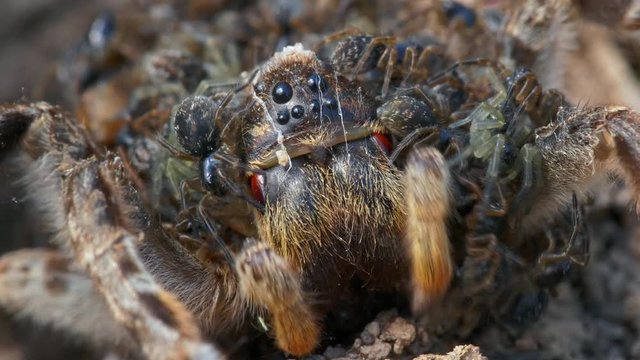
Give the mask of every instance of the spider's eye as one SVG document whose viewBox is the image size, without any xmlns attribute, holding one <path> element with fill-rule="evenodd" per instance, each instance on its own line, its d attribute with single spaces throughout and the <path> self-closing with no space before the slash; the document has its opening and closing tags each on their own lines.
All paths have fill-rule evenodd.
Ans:
<svg viewBox="0 0 640 360">
<path fill-rule="evenodd" d="M 312 91 L 316 92 L 319 90 L 323 92 L 327 91 L 326 90 L 327 85 L 317 73 L 313 73 L 309 78 L 308 77 L 307 84 Z"/>
<path fill-rule="evenodd" d="M 338 109 L 338 104 L 336 100 L 332 98 L 326 97 L 328 98 L 324 98 L 323 102 L 323 106 L 325 106 L 328 108 L 333 110 Z"/>
<path fill-rule="evenodd" d="M 373 133 L 372 137 L 374 140 L 383 151 L 384 152 L 388 155 L 392 152 L 392 142 L 390 138 L 387 134 L 379 133 Z"/>
<path fill-rule="evenodd" d="M 277 113 L 277 115 L 276 119 L 279 124 L 284 125 L 288 123 L 289 121 L 289 113 L 286 109 L 283 111 L 281 111 Z"/>
<path fill-rule="evenodd" d="M 296 119 L 299 119 L 303 117 L 304 115 L 304 107 L 300 105 L 297 105 L 293 107 L 291 111 L 291 116 Z"/>
<path fill-rule="evenodd" d="M 274 86 L 272 93 L 273 100 L 278 104 L 283 104 L 288 102 L 293 96 L 293 90 L 290 84 L 284 82 L 280 82 Z"/>
<path fill-rule="evenodd" d="M 319 113 L 320 111 L 320 104 L 318 100 L 313 100 L 311 103 L 311 111 L 315 114 Z"/>
<path fill-rule="evenodd" d="M 265 183 L 265 179 L 264 175 L 260 174 L 255 174 L 255 173 L 250 176 L 249 180 L 253 196 L 255 200 L 264 205 L 265 204 L 264 189 Z"/>
</svg>

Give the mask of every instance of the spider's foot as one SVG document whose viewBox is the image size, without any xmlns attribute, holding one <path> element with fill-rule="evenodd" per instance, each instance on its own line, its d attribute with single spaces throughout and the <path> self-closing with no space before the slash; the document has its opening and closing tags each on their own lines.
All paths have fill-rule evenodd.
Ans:
<svg viewBox="0 0 640 360">
<path fill-rule="evenodd" d="M 255 303 L 263 306 L 271 313 L 277 345 L 290 354 L 298 356 L 308 354 L 317 346 L 320 335 L 320 328 L 311 309 L 305 301 L 304 296 L 297 273 L 290 267 L 288 263 L 266 244 L 258 242 L 251 242 L 243 250 L 236 260 L 236 264 L 241 290 Z"/>
</svg>

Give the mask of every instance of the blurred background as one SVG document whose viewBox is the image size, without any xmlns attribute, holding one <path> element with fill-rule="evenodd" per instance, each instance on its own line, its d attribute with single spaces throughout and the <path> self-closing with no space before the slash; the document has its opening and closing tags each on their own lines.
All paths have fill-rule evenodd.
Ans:
<svg viewBox="0 0 640 360">
<path fill-rule="evenodd" d="M 74 0 L 2 0 L 3 20 L 0 24 L 0 78 L 2 82 L 0 89 L 0 102 L 13 101 L 22 97 L 33 98 L 48 79 L 52 78 L 56 61 L 67 51 L 82 39 L 92 21 L 101 10 L 113 8 L 122 0 L 94 0 L 90 1 Z"/>
</svg>

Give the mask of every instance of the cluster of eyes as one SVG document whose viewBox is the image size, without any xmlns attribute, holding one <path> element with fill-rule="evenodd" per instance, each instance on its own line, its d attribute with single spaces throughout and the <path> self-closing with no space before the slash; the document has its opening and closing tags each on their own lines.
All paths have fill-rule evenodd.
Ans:
<svg viewBox="0 0 640 360">
<path fill-rule="evenodd" d="M 271 95 L 273 100 L 276 104 L 287 104 L 293 97 L 293 87 L 287 82 L 283 81 L 278 83 L 273 87 Z M 297 119 L 303 118 L 305 113 L 305 108 L 301 105 L 294 105 L 289 112 L 287 108 L 277 113 L 276 120 L 279 124 L 284 125 L 288 123 L 290 118 Z M 307 86 L 314 92 L 326 92 L 326 83 L 322 80 L 318 74 L 314 73 L 307 79 Z M 335 100 L 323 97 L 323 105 L 329 108 L 335 108 L 337 104 Z M 310 107 L 312 112 L 316 114 L 320 112 L 320 105 L 318 100 L 313 100 Z"/>
</svg>

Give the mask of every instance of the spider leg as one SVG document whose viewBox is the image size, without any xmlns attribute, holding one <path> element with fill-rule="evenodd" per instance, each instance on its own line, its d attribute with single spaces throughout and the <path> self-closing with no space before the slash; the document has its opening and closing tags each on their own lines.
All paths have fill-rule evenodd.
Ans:
<svg viewBox="0 0 640 360">
<path fill-rule="evenodd" d="M 481 205 L 482 216 L 492 216 L 501 217 L 505 215 L 507 210 L 507 205 L 499 181 L 500 169 L 502 160 L 501 157 L 505 142 L 505 137 L 501 134 L 495 135 L 495 144 L 487 170 L 485 180 L 486 183 L 482 200 Z"/>
<path fill-rule="evenodd" d="M 325 47 L 331 43 L 342 40 L 348 37 L 357 36 L 362 35 L 362 31 L 356 28 L 352 27 L 347 27 L 346 29 L 340 30 L 329 35 L 325 37 L 320 41 L 316 44 L 315 44 L 313 48 L 314 52 L 318 53 Z"/>
<path fill-rule="evenodd" d="M 88 339 L 98 347 L 109 343 L 111 348 L 124 347 L 128 350 L 135 350 L 131 338 L 126 336 L 126 329 L 114 320 L 104 298 L 100 296 L 90 279 L 72 264 L 70 260 L 59 251 L 48 249 L 27 249 L 10 252 L 0 257 L 0 303 L 2 307 L 21 317 L 27 317 L 42 325 L 47 325 L 67 332 L 78 338 Z"/>
<path fill-rule="evenodd" d="M 543 126 L 548 125 L 550 121 L 555 121 L 557 113 L 561 106 L 566 106 L 566 102 L 563 95 L 559 92 L 554 90 L 543 91 L 539 83 L 535 74 L 525 69 L 518 69 L 510 78 L 509 92 L 508 97 L 512 98 L 517 105 L 522 107 L 531 117 L 531 118 L 537 126 Z"/>
<path fill-rule="evenodd" d="M 549 121 L 556 121 L 559 110 L 562 106 L 566 106 L 567 102 L 565 99 L 563 94 L 556 90 L 552 89 L 543 92 L 536 110 L 537 116 L 533 119 L 548 119 L 546 123 L 542 124 L 540 120 L 536 121 L 538 125 L 547 125 Z"/>
<path fill-rule="evenodd" d="M 416 69 L 416 65 L 418 61 L 418 54 L 416 53 L 418 49 L 412 46 L 408 46 L 405 50 L 404 56 L 402 60 L 402 68 L 407 70 L 407 72 L 403 79 L 401 83 L 401 87 L 406 87 L 406 85 L 411 76 Z"/>
<path fill-rule="evenodd" d="M 18 112 L 24 117 L 30 118 L 31 125 L 24 137 L 25 148 L 34 159 L 31 187 L 42 208 L 47 212 L 60 243 L 64 246 L 96 285 L 118 323 L 123 325 L 140 345 L 144 354 L 150 358 L 191 358 L 207 356 L 214 359 L 221 358 L 217 350 L 201 341 L 199 331 L 190 313 L 171 295 L 160 287 L 144 266 L 137 252 L 137 246 L 147 240 L 141 229 L 149 226 L 149 220 L 144 211 L 133 187 L 126 181 L 124 168 L 121 160 L 112 154 L 101 154 L 81 126 L 75 121 L 55 107 L 42 103 L 31 105 L 20 105 L 0 112 L 0 123 L 7 119 L 7 113 Z"/>
<path fill-rule="evenodd" d="M 572 213 L 573 219 L 573 225 L 572 232 L 564 247 L 561 252 L 556 254 L 552 253 L 555 249 L 554 241 L 550 241 L 549 249 L 538 258 L 538 263 L 542 265 L 568 260 L 581 266 L 587 265 L 588 257 L 588 241 L 584 241 L 580 242 L 582 246 L 579 258 L 573 255 L 576 245 L 578 236 L 582 230 L 583 222 L 583 211 L 579 206 L 577 197 L 574 193 L 572 202 L 573 209 Z"/>
<path fill-rule="evenodd" d="M 487 167 L 484 183 L 485 183 L 482 196 L 481 201 L 476 204 L 473 211 L 473 215 L 469 218 L 468 223 L 471 233 L 475 236 L 493 233 L 495 230 L 500 219 L 507 215 L 508 205 L 503 193 L 502 185 L 499 178 L 502 164 L 502 157 L 505 141 L 505 137 L 501 134 L 497 134 L 492 141 L 494 142 L 493 148 L 488 156 L 489 160 Z"/>
<path fill-rule="evenodd" d="M 572 197 L 571 215 L 572 219 L 572 226 L 568 238 L 561 249 L 558 249 L 555 239 L 554 229 L 546 229 L 545 234 L 549 241 L 548 249 L 539 256 L 536 262 L 533 277 L 538 285 L 548 288 L 552 288 L 565 278 L 575 265 L 582 267 L 586 265 L 589 259 L 589 240 L 583 219 L 584 215 L 584 210 L 580 205 L 575 193 Z M 562 234 L 564 238 L 567 235 Z"/>
<path fill-rule="evenodd" d="M 538 194 L 524 225 L 534 223 L 548 214 L 552 214 L 570 201 L 574 192 L 580 196 L 587 192 L 594 179 L 609 172 L 621 175 L 629 187 L 633 190 L 636 209 L 640 214 L 640 114 L 627 108 L 619 107 L 596 107 L 584 109 L 562 109 L 558 115 L 558 120 L 536 130 L 535 145 L 540 155 L 543 169 L 542 179 L 545 189 Z"/>
<path fill-rule="evenodd" d="M 236 259 L 236 269 L 238 276 L 240 289 L 253 303 L 265 307 L 271 315 L 273 320 L 276 341 L 279 347 L 289 353 L 298 356 L 310 353 L 318 344 L 320 336 L 320 327 L 313 312 L 310 308 L 302 290 L 299 277 L 286 261 L 264 242 L 249 241 Z"/>
<path fill-rule="evenodd" d="M 421 79 L 426 79 L 430 74 L 429 64 L 429 60 L 434 56 L 446 57 L 442 48 L 438 46 L 430 45 L 422 49 L 417 57 L 416 62 L 412 61 L 407 74 L 403 80 L 403 84 L 406 84 L 409 80 L 417 76 Z"/>
<path fill-rule="evenodd" d="M 398 53 L 396 47 L 394 43 L 395 39 L 389 40 L 390 44 L 386 47 L 383 53 L 378 61 L 377 67 L 381 68 L 385 65 L 385 74 L 382 87 L 381 94 L 382 98 L 386 97 L 390 82 L 393 71 L 393 67 L 396 63 L 398 59 Z M 384 63 L 386 59 L 386 66 Z"/>
<path fill-rule="evenodd" d="M 524 110 L 528 112 L 533 111 L 539 100 L 542 94 L 542 89 L 538 82 L 537 77 L 530 71 L 519 69 L 513 76 L 512 85 L 509 90 L 516 104 L 524 106 Z"/>
<path fill-rule="evenodd" d="M 119 186 L 117 176 L 119 158 L 100 162 L 90 161 L 73 169 L 63 187 L 63 198 L 67 199 L 66 206 L 71 247 L 78 261 L 93 278 L 102 294 L 107 300 L 115 317 L 137 336 L 146 355 L 152 358 L 172 358 L 176 356 L 194 357 L 205 354 L 219 357 L 210 346 L 201 343 L 199 331 L 190 313 L 171 295 L 162 289 L 145 269 L 141 260 L 137 253 L 137 245 L 145 240 L 144 234 L 133 229 L 128 229 L 123 214 L 127 212 L 116 202 L 124 196 Z"/>
<path fill-rule="evenodd" d="M 379 66 L 381 61 L 386 57 L 388 58 L 382 90 L 384 96 L 388 87 L 393 67 L 397 59 L 397 53 L 395 49 L 396 43 L 396 38 L 391 36 L 381 36 L 379 37 L 373 37 L 366 45 L 363 50 L 361 49 L 360 57 L 353 69 L 352 76 L 354 78 L 360 74 L 361 72 L 371 70 L 365 67 L 366 64 L 371 61 L 370 58 L 375 49 L 377 51 L 382 47 L 385 49 L 375 63 L 376 66 Z"/>
<path fill-rule="evenodd" d="M 348 74 L 351 79 L 357 78 L 360 74 L 379 68 L 385 67 L 382 89 L 383 98 L 388 90 L 392 75 L 394 66 L 397 62 L 398 58 L 398 52 L 396 48 L 397 39 L 392 36 L 379 36 L 375 37 L 367 35 L 355 35 L 347 38 L 339 43 L 331 57 L 337 71 L 343 73 Z"/>
<path fill-rule="evenodd" d="M 405 240 L 410 260 L 414 291 L 413 307 L 417 311 L 422 310 L 432 302 L 442 297 L 447 290 L 453 273 L 453 264 L 447 230 L 447 223 L 450 207 L 450 174 L 444 158 L 436 149 L 428 147 L 415 149 L 408 158 L 405 176 L 406 195 L 408 204 L 407 211 L 407 230 Z"/>
</svg>

